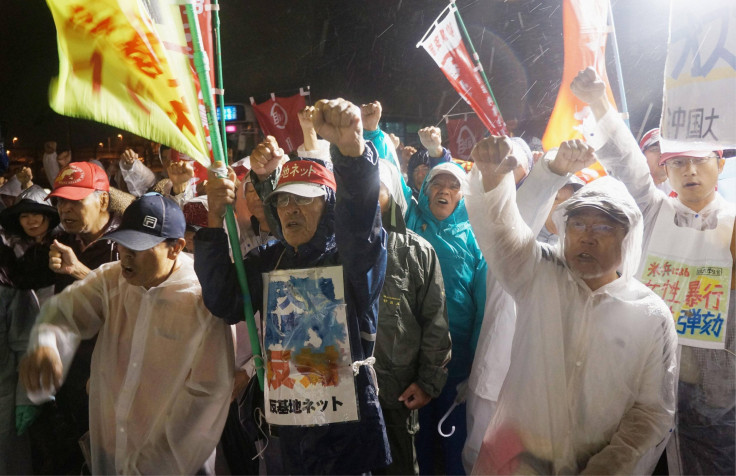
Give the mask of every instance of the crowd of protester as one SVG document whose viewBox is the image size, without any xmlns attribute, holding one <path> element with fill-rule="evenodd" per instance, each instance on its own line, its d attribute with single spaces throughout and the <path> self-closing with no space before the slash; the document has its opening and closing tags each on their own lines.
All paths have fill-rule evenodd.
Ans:
<svg viewBox="0 0 736 476">
<path fill-rule="evenodd" d="M 534 152 L 518 137 L 487 137 L 474 145 L 471 170 L 452 158 L 437 127 L 420 129 L 417 144 L 405 145 L 379 127 L 383 107 L 377 102 L 357 106 L 342 99 L 320 101 L 298 113 L 304 143 L 289 157 L 271 136 L 229 169 L 215 163 L 204 180 L 197 180 L 193 161 L 166 146 L 159 147 L 163 173 L 154 173 L 131 148 L 106 172 L 99 163 L 74 161 L 69 150 L 57 154 L 55 141 L 46 143 L 42 162 L 51 190 L 35 185 L 30 167 L 14 169 L 0 188 L 0 320 L 0 474 L 365 474 L 736 474 L 736 399 L 735 206 L 717 192 L 718 177 L 724 166 L 723 150 L 660 152 L 658 129 L 649 132 L 638 142 L 606 99 L 604 83 L 588 68 L 571 83 L 574 94 L 589 106 L 594 119 L 583 140 L 566 141 L 547 153 Z M 341 274 L 357 419 L 328 423 L 316 418 L 308 424 L 268 424 L 257 380 L 258 370 L 265 367 L 267 384 L 279 373 L 274 364 L 253 350 L 243 310 L 250 302 L 260 340 L 279 326 L 270 319 L 263 291 L 280 271 L 336 268 Z M 730 286 L 706 297 L 727 303 L 716 332 L 725 332 L 725 349 L 691 347 L 677 342 L 695 316 L 674 316 L 660 296 L 642 282 L 649 256 L 667 254 L 666 242 L 675 236 L 683 263 L 718 270 Z M 249 297 L 242 293 L 225 223 L 228 205 L 234 208 Z M 609 175 L 586 183 L 575 174 L 600 159 Z M 326 313 L 314 295 L 305 305 Z"/>
</svg>

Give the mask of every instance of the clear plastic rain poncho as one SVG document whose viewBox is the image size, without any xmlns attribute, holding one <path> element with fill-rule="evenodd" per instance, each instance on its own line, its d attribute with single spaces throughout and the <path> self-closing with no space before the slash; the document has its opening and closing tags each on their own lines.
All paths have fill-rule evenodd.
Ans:
<svg viewBox="0 0 736 476">
<path fill-rule="evenodd" d="M 641 246 L 641 213 L 623 185 L 613 179 L 601 179 L 585 187 L 556 210 L 555 219 L 562 236 L 556 249 L 537 242 L 531 231 L 523 222 L 516 206 L 513 179 L 508 175 L 496 189 L 484 194 L 478 169 L 471 171 L 471 193 L 483 194 L 496 246 L 486 257 L 493 273 L 517 302 L 517 325 L 509 371 L 500 394 L 498 408 L 488 429 L 473 474 L 622 474 L 631 473 L 644 453 L 662 441 L 672 427 L 676 373 L 676 335 L 669 311 L 659 298 L 632 277 L 637 268 Z M 628 218 L 630 225 L 622 246 L 622 273 L 620 278 L 593 291 L 568 268 L 563 257 L 565 209 L 578 201 L 614 207 Z"/>
</svg>

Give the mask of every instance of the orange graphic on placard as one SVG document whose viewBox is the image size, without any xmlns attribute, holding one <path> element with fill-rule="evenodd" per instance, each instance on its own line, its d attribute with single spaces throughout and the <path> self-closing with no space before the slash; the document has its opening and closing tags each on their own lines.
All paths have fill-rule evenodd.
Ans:
<svg viewBox="0 0 736 476">
<path fill-rule="evenodd" d="M 330 345 L 325 347 L 325 352 L 321 353 L 314 353 L 308 348 L 303 348 L 299 353 L 294 355 L 294 360 L 297 370 L 309 380 L 309 384 L 315 384 L 320 383 L 324 386 L 337 386 L 339 382 L 338 367 L 339 354 L 338 349 L 334 346 Z M 308 386 L 303 378 L 301 382 L 306 387 Z"/>
</svg>

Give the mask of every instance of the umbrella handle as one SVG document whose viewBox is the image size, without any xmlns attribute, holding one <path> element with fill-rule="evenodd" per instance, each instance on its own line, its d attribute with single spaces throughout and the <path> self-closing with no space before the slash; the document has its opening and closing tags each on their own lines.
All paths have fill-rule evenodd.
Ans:
<svg viewBox="0 0 736 476">
<path fill-rule="evenodd" d="M 438 423 L 437 430 L 440 435 L 444 437 L 449 437 L 453 435 L 456 429 L 454 425 L 452 427 L 449 433 L 445 434 L 442 429 L 442 425 L 452 412 L 458 404 L 457 402 L 453 402 L 451 406 L 443 416 Z"/>
</svg>

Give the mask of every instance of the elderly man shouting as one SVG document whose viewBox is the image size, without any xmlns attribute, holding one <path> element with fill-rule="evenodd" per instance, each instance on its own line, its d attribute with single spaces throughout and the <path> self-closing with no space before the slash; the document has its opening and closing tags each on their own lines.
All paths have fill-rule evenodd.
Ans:
<svg viewBox="0 0 736 476">
<path fill-rule="evenodd" d="M 490 269 L 517 304 L 517 325 L 509 371 L 501 391 L 497 410 L 488 429 L 473 473 L 478 474 L 559 474 L 564 473 L 631 474 L 643 453 L 658 444 L 673 426 L 676 361 L 676 334 L 667 308 L 655 294 L 632 277 L 638 264 L 642 232 L 641 214 L 623 185 L 611 178 L 598 179 L 558 206 L 554 216 L 561 240 L 556 248 L 537 242 L 518 212 L 512 170 L 517 163 L 506 138 L 492 137 L 477 144 L 472 154 L 475 160 L 467 211 L 493 223 L 488 228 L 497 244 L 486 257 Z M 541 164 L 558 174 L 560 180 L 546 191 L 551 199 L 570 173 L 596 160 L 591 148 L 576 140 L 562 144 L 553 161 Z"/>
<path fill-rule="evenodd" d="M 118 244 L 121 261 L 103 265 L 47 302 L 42 308 L 37 323 L 32 332 L 28 354 L 21 364 L 20 376 L 32 399 L 41 400 L 50 396 L 62 383 L 80 340 L 99 334 L 92 357 L 90 385 L 90 411 L 91 472 L 98 474 L 212 474 L 214 469 L 214 450 L 225 422 L 232 388 L 234 350 L 230 329 L 223 321 L 214 318 L 204 306 L 192 259 L 183 253 L 185 224 L 183 213 L 173 201 L 158 194 L 146 194 L 126 209 L 120 228 L 106 236 Z"/>
<path fill-rule="evenodd" d="M 379 186 L 378 155 L 372 144 L 363 140 L 360 110 L 352 103 L 340 99 L 316 102 L 312 119 L 316 132 L 333 144 L 331 148 L 332 163 L 315 160 L 292 160 L 280 166 L 285 155 L 272 138 L 258 146 L 251 156 L 251 178 L 263 199 L 270 228 L 279 240 L 250 252 L 244 261 L 254 310 L 259 310 L 264 320 L 264 345 L 267 374 L 264 397 L 266 420 L 277 427 L 281 450 L 280 462 L 285 474 L 361 474 L 391 463 L 384 422 L 377 396 L 375 374 L 370 366 L 376 337 L 378 303 L 386 269 L 386 238 L 378 205 Z M 206 306 L 217 316 L 233 323 L 243 319 L 243 304 L 222 226 L 225 204 L 234 202 L 234 173 L 227 179 L 212 177 L 208 180 L 209 228 L 200 229 L 195 238 L 195 268 L 203 287 Z"/>
</svg>

